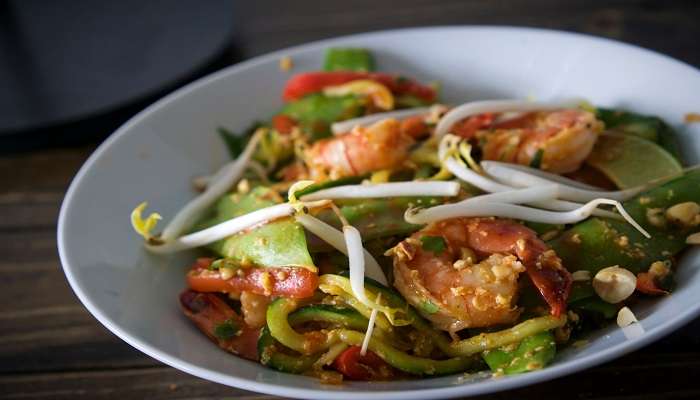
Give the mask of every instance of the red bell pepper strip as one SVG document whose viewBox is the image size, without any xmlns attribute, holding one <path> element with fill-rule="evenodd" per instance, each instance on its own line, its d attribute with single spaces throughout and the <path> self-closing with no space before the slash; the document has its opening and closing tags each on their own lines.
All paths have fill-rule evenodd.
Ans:
<svg viewBox="0 0 700 400">
<path fill-rule="evenodd" d="M 321 92 L 325 87 L 340 85 L 355 80 L 366 79 L 375 81 L 385 86 L 393 93 L 397 95 L 412 95 L 428 102 L 434 102 L 436 98 L 436 91 L 430 87 L 400 76 L 383 73 L 355 72 L 348 71 L 335 71 L 331 72 L 309 72 L 296 75 L 289 80 L 286 85 L 283 92 L 283 99 L 286 101 L 291 101 L 299 99 L 311 93 Z"/>
<path fill-rule="evenodd" d="M 290 298 L 304 298 L 312 296 L 318 285 L 318 278 L 317 274 L 307 269 L 299 267 L 277 267 L 273 268 L 255 267 L 237 269 L 232 277 L 225 280 L 219 270 L 210 270 L 199 263 L 187 274 L 187 283 L 190 288 L 199 292 L 218 292 L 239 294 L 244 291 L 267 296 L 280 296 Z"/>
<path fill-rule="evenodd" d="M 297 126 L 297 122 L 292 118 L 286 115 L 282 114 L 277 114 L 272 119 L 272 124 L 274 129 L 281 134 L 285 135 L 290 134 L 294 127 Z"/>
<path fill-rule="evenodd" d="M 376 354 L 368 350 L 365 355 L 361 355 L 361 348 L 358 346 L 351 346 L 340 354 L 333 362 L 333 367 L 347 378 L 351 380 L 369 381 L 384 380 L 391 379 L 394 375 L 392 367 Z"/>
</svg>

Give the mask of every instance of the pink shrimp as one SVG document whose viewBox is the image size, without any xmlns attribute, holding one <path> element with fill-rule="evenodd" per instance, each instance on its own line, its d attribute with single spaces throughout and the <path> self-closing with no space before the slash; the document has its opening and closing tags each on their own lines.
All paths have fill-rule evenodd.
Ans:
<svg viewBox="0 0 700 400">
<path fill-rule="evenodd" d="M 347 176 L 355 176 L 375 171 L 400 167 L 408 157 L 408 150 L 414 143 L 414 138 L 402 126 L 400 122 L 394 119 L 385 119 L 367 127 L 356 127 L 350 132 L 331 138 L 316 142 L 306 153 L 306 158 L 310 168 L 312 176 L 328 177 L 332 179 Z M 413 129 L 410 133 L 415 134 Z"/>
<path fill-rule="evenodd" d="M 452 332 L 467 328 L 484 327 L 515 322 L 520 313 L 516 306 L 518 291 L 518 278 L 521 272 L 527 271 L 528 275 L 551 308 L 551 313 L 556 316 L 564 312 L 571 285 L 571 277 L 556 254 L 528 228 L 511 220 L 491 218 L 454 218 L 434 223 L 415 233 L 393 249 L 395 286 L 404 297 L 439 328 Z"/>
<path fill-rule="evenodd" d="M 471 117 L 454 125 L 453 132 L 461 136 L 475 139 L 480 145 L 484 159 L 501 161 L 525 165 L 538 164 L 539 168 L 556 173 L 567 173 L 577 170 L 590 153 L 603 127 L 603 123 L 597 119 L 593 113 L 576 109 L 564 109 L 562 110 L 527 113 L 501 122 L 492 114 L 487 114 Z"/>
</svg>

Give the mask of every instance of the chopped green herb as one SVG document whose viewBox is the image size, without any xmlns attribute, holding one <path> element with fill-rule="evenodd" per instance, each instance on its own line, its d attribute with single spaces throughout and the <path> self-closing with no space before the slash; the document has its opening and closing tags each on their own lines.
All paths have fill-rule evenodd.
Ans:
<svg viewBox="0 0 700 400">
<path fill-rule="evenodd" d="M 217 131 L 227 147 L 231 158 L 235 159 L 242 153 L 253 132 L 265 124 L 259 121 L 255 121 L 240 135 L 233 132 L 226 128 L 221 126 L 217 128 Z"/>
<path fill-rule="evenodd" d="M 446 248 L 446 243 L 444 239 L 440 236 L 424 236 L 419 240 L 421 240 L 423 249 L 438 254 L 442 253 Z"/>
<path fill-rule="evenodd" d="M 230 339 L 237 335 L 240 331 L 237 323 L 230 318 L 222 323 L 215 326 L 214 331 L 214 335 L 218 338 L 224 340 Z"/>
<path fill-rule="evenodd" d="M 421 309 L 425 312 L 429 314 L 433 314 L 437 312 L 439 308 L 437 305 L 432 302 L 428 300 L 427 300 L 421 303 Z"/>
<path fill-rule="evenodd" d="M 539 169 L 541 166 L 544 150 L 542 149 L 538 149 L 533 158 L 530 164 L 530 167 Z"/>
</svg>

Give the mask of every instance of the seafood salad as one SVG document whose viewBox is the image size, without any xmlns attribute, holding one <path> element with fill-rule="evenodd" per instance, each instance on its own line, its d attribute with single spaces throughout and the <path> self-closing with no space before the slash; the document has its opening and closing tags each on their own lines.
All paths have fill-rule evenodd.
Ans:
<svg viewBox="0 0 700 400">
<path fill-rule="evenodd" d="M 700 243 L 700 170 L 683 165 L 672 128 L 661 119 L 624 110 L 601 108 L 583 101 L 545 102 L 513 100 L 481 100 L 458 104 L 440 104 L 438 86 L 398 74 L 376 71 L 372 52 L 358 48 L 328 48 L 321 71 L 292 74 L 282 91 L 283 107 L 276 115 L 236 134 L 221 126 L 218 133 L 233 159 L 212 175 L 193 178 L 193 198 L 158 231 L 159 213 L 145 214 L 146 202 L 137 206 L 130 217 L 134 230 L 143 237 L 146 250 L 159 255 L 195 249 L 200 254 L 182 281 L 186 288 L 178 297 L 183 314 L 221 349 L 280 371 L 316 377 L 328 382 L 405 379 L 490 370 L 495 375 L 519 374 L 547 367 L 562 347 L 584 343 L 590 331 L 615 323 L 623 330 L 636 325 L 634 310 L 639 298 L 668 296 L 673 290 L 676 261 L 686 247 Z"/>
</svg>

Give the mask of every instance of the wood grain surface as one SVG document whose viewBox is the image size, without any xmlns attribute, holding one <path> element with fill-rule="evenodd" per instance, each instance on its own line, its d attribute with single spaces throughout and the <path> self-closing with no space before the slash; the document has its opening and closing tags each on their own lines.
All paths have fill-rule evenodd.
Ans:
<svg viewBox="0 0 700 400">
<path fill-rule="evenodd" d="M 0 384 L 0 399 L 204 399 L 215 398 L 266 399 L 270 397 L 223 386 L 196 378 L 166 366 L 130 347 L 99 324 L 79 302 L 69 287 L 61 269 L 56 248 L 56 220 L 63 196 L 73 176 L 97 144 L 80 147 L 47 149 L 0 156 Z M 334 36 L 374 30 L 427 25 L 485 24 L 534 26 L 588 33 L 622 40 L 660 51 L 696 66 L 700 65 L 700 1 L 611 1 L 607 2 L 572 0 L 502 1 L 418 1 L 387 2 L 389 1 L 271 1 L 237 2 L 235 46 L 243 59 L 291 45 Z M 481 397 L 485 399 L 531 399 L 554 398 L 595 399 L 700 399 L 700 319 L 663 340 L 617 360 L 575 375 L 520 389 Z"/>
</svg>

